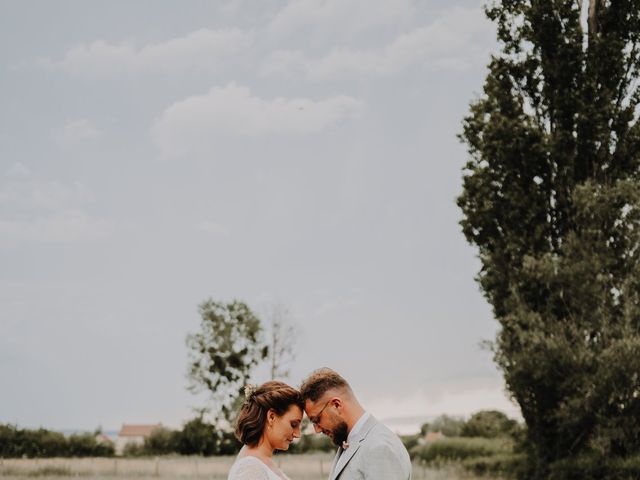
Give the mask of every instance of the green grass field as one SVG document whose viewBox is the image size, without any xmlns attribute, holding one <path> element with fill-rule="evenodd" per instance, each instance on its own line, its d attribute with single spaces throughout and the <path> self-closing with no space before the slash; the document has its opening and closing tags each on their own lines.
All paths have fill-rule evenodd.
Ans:
<svg viewBox="0 0 640 480">
<path fill-rule="evenodd" d="M 168 457 L 132 459 L 128 458 L 87 458 L 71 459 L 65 458 L 43 459 L 0 459 L 0 477 L 4 480 L 29 480 L 33 478 L 40 480 L 63 480 L 70 477 L 79 479 L 104 480 L 152 480 L 160 478 L 185 479 L 221 480 L 227 478 L 227 473 L 233 461 L 233 457 L 177 457 Z M 276 460 L 282 470 L 293 480 L 327 480 L 332 458 L 332 454 L 306 454 L 302 455 L 277 455 Z M 454 469 L 431 470 L 414 464 L 413 478 L 417 480 L 427 479 L 432 480 L 470 480 L 475 478 Z M 485 480 L 491 480 L 486 477 L 481 477 Z"/>
</svg>

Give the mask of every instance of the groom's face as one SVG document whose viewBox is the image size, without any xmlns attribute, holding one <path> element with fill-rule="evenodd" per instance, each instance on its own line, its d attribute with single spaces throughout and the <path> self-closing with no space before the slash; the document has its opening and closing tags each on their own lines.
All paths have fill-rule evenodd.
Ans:
<svg viewBox="0 0 640 480">
<path fill-rule="evenodd" d="M 305 401 L 305 411 L 312 423 L 317 434 L 321 432 L 329 437 L 336 446 L 341 446 L 343 442 L 347 440 L 348 434 L 348 426 L 340 415 L 339 410 L 336 406 L 336 401 L 332 398 L 322 398 L 315 402 L 308 400 Z"/>
</svg>

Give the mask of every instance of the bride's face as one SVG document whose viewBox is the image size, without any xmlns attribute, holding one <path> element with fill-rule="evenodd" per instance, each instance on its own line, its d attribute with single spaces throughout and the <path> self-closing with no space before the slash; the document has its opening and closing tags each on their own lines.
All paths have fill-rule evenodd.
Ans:
<svg viewBox="0 0 640 480">
<path fill-rule="evenodd" d="M 267 438 L 273 449 L 283 450 L 287 450 L 294 439 L 300 437 L 300 429 L 303 416 L 302 410 L 297 405 L 293 405 L 280 417 L 271 410 L 268 415 L 268 424 L 265 431 Z"/>
</svg>

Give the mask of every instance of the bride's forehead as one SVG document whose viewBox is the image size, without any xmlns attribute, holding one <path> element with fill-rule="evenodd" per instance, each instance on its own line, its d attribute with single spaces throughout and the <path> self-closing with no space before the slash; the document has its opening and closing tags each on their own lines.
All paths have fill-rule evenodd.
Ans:
<svg viewBox="0 0 640 480">
<path fill-rule="evenodd" d="M 297 405 L 293 404 L 288 409 L 285 413 L 284 415 L 287 416 L 302 417 L 303 413 L 302 409 Z"/>
</svg>

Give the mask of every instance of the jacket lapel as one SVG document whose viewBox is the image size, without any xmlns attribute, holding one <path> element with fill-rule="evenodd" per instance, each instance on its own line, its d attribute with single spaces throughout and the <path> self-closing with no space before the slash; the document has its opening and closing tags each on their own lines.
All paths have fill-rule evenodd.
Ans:
<svg viewBox="0 0 640 480">
<path fill-rule="evenodd" d="M 330 480 L 335 480 L 358 450 L 371 429 L 377 424 L 377 420 L 371 415 L 364 425 L 359 435 L 353 440 L 348 448 L 344 450 L 337 460 L 331 473 Z M 340 449 L 338 451 L 339 454 Z"/>
<path fill-rule="evenodd" d="M 341 447 L 340 446 L 337 450 L 333 460 L 330 472 L 330 478 L 333 478 L 333 475 L 337 465 L 339 459 L 343 451 Z"/>
</svg>

